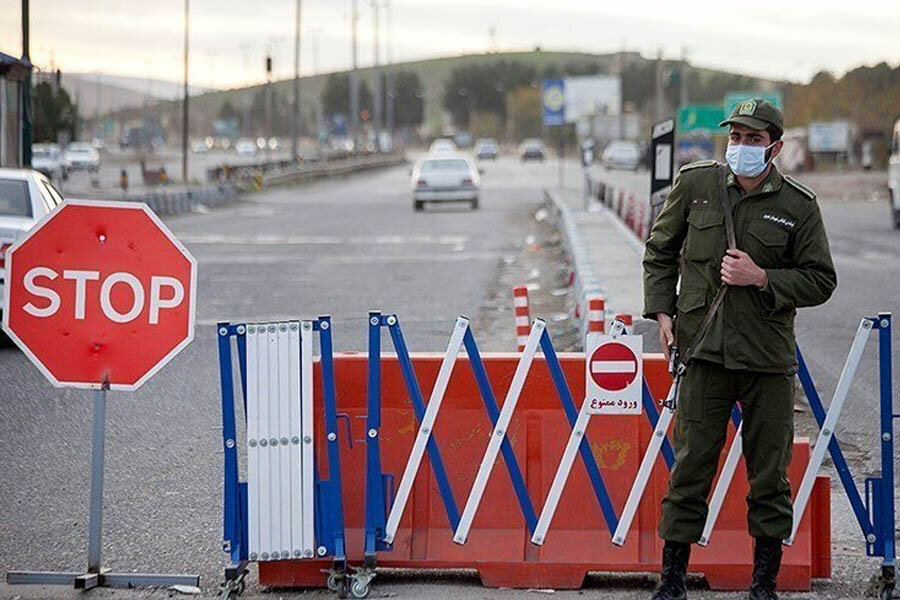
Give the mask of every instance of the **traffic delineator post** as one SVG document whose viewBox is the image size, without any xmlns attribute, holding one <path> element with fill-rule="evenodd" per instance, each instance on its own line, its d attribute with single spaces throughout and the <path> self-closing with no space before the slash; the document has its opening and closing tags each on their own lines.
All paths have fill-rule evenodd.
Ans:
<svg viewBox="0 0 900 600">
<path fill-rule="evenodd" d="M 514 312 L 516 331 L 517 351 L 522 352 L 525 347 L 531 326 L 530 319 L 528 288 L 524 285 L 521 285 L 513 287 Z"/>
<path fill-rule="evenodd" d="M 588 299 L 588 333 L 597 332 L 601 333 L 605 331 L 605 299 L 601 296 L 595 296 Z"/>
</svg>

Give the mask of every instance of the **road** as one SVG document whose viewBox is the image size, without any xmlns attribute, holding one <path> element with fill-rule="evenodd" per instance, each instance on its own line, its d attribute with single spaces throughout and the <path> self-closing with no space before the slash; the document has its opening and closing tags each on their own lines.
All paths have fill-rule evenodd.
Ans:
<svg viewBox="0 0 900 600">
<path fill-rule="evenodd" d="M 198 327 L 195 342 L 136 394 L 111 394 L 108 408 L 104 563 L 117 570 L 200 573 L 205 594 L 213 593 L 221 577 L 221 491 L 220 420 L 214 324 L 220 320 L 256 320 L 333 314 L 337 350 L 364 350 L 366 310 L 376 308 L 399 313 L 411 350 L 440 350 L 446 343 L 449 326 L 458 314 L 470 315 L 484 350 L 510 350 L 514 341 L 508 286 L 531 277 L 543 292 L 535 294 L 545 311 L 560 310 L 545 298 L 560 276 L 547 231 L 532 217 L 541 202 L 540 187 L 556 184 L 556 164 L 526 165 L 507 159 L 487 165 L 480 211 L 450 206 L 413 213 L 405 167 L 260 193 L 222 210 L 172 217 L 166 222 L 199 259 Z M 2 348 L 0 358 L 0 571 L 21 568 L 71 570 L 84 565 L 89 472 L 90 396 L 84 392 L 52 389 L 16 349 Z M 826 196 L 822 203 L 841 282 L 834 298 L 823 307 L 800 312 L 798 335 L 823 398 L 829 398 L 859 316 L 882 309 L 898 311 L 900 236 L 889 229 L 885 206 L 851 194 L 849 198 Z M 374 593 L 411 597 L 513 598 L 520 592 L 482 589 L 470 574 L 420 577 L 394 573 L 381 577 Z M 872 343 L 858 377 L 839 435 L 860 448 L 853 458 L 866 470 L 874 464 L 871 455 L 875 381 Z M 586 595 L 620 598 L 648 597 L 649 579 L 592 579 Z M 855 589 L 840 582 L 860 580 L 849 571 L 862 568 L 871 573 L 871 563 L 836 553 L 835 566 L 837 597 L 856 597 Z M 72 591 L 0 586 L 0 597 L 72 597 Z M 844 534 L 855 554 L 853 525 L 835 501 L 836 538 Z M 147 592 L 97 591 L 97 597 L 141 598 Z M 704 593 L 703 597 L 729 599 L 744 595 Z M 576 183 L 577 169 L 568 169 L 567 182 Z M 323 591 L 306 595 L 329 597 Z"/>
</svg>

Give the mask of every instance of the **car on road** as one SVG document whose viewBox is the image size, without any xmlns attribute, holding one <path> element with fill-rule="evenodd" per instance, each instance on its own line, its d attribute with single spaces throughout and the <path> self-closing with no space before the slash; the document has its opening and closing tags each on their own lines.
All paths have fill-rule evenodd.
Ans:
<svg viewBox="0 0 900 600">
<path fill-rule="evenodd" d="M 604 150 L 601 157 L 601 161 L 604 167 L 608 169 L 619 169 L 636 170 L 639 168 L 641 160 L 641 149 L 635 142 L 624 140 L 618 140 L 609 143 Z"/>
<path fill-rule="evenodd" d="M 32 169 L 0 169 L 0 298 L 4 298 L 5 270 L 5 252 L 19 237 L 25 233 L 38 221 L 62 203 L 63 197 L 44 174 Z M 0 314 L 2 314 L 2 303 L 0 303 Z"/>
<path fill-rule="evenodd" d="M 242 138 L 235 143 L 234 148 L 238 155 L 243 156 L 255 156 L 257 149 L 257 145 L 256 141 L 246 138 Z"/>
<path fill-rule="evenodd" d="M 521 142 L 518 149 L 518 153 L 521 161 L 536 160 L 543 162 L 545 155 L 543 141 L 537 138 L 528 138 Z"/>
<path fill-rule="evenodd" d="M 468 202 L 473 210 L 478 209 L 479 201 L 480 173 L 472 158 L 465 153 L 448 153 L 429 155 L 419 160 L 412 170 L 413 204 L 414 210 L 419 211 L 429 202 Z"/>
<path fill-rule="evenodd" d="M 64 154 L 65 164 L 68 171 L 83 170 L 87 170 L 91 172 L 97 172 L 100 167 L 100 156 L 98 151 L 89 142 L 73 142 L 68 145 Z"/>
<path fill-rule="evenodd" d="M 893 221 L 893 225 L 895 229 L 900 229 L 900 118 L 895 123 L 893 131 L 891 146 L 891 154 L 889 160 L 888 180 L 889 192 Z"/>
<path fill-rule="evenodd" d="M 68 174 L 63 154 L 59 146 L 55 144 L 34 144 L 32 147 L 32 168 L 41 173 L 46 177 L 54 181 L 60 181 L 66 179 Z"/>
<path fill-rule="evenodd" d="M 456 144 L 452 140 L 445 138 L 439 138 L 432 142 L 429 148 L 429 154 L 448 152 L 456 152 L 457 150 Z"/>
<path fill-rule="evenodd" d="M 492 138 L 480 138 L 475 145 L 475 155 L 480 160 L 496 160 L 499 154 L 499 144 Z"/>
</svg>

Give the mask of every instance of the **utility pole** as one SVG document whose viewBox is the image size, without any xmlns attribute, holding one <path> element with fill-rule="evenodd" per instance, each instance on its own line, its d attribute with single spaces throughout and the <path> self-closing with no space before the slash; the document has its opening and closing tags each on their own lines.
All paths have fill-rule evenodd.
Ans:
<svg viewBox="0 0 900 600">
<path fill-rule="evenodd" d="M 33 129 L 31 109 L 31 96 L 32 78 L 31 69 L 29 69 L 24 83 L 23 96 L 23 108 L 22 113 L 23 119 L 23 123 L 21 139 L 21 153 L 23 167 L 30 168 L 32 157 L 32 143 Z M 29 0 L 22 0 L 22 28 L 23 50 L 22 60 L 27 63 L 30 63 L 29 43 Z"/>
<path fill-rule="evenodd" d="M 374 101 L 374 121 L 375 143 L 376 151 L 380 152 L 380 138 L 382 118 L 382 104 L 383 98 L 382 81 L 380 65 L 380 25 L 378 0 L 372 0 L 374 34 L 373 39 L 373 62 L 374 92 L 375 96 Z"/>
<path fill-rule="evenodd" d="M 659 48 L 657 55 L 655 74 L 655 121 L 658 122 L 663 118 L 663 81 L 662 58 L 662 50 Z"/>
<path fill-rule="evenodd" d="M 386 37 L 387 35 L 386 54 L 387 69 L 386 74 L 387 93 L 386 96 L 386 112 L 385 127 L 390 134 L 391 146 L 393 150 L 394 124 L 394 111 L 395 93 L 393 77 L 393 9 L 391 4 L 391 0 L 385 0 Z"/>
<path fill-rule="evenodd" d="M 184 79 L 183 102 L 182 143 L 182 165 L 183 181 L 186 185 L 189 181 L 188 170 L 188 145 L 189 123 L 189 72 L 188 68 L 189 64 L 189 6 L 190 0 L 185 0 L 184 11 Z"/>
<path fill-rule="evenodd" d="M 293 87 L 293 107 L 291 120 L 292 154 L 293 159 L 296 160 L 299 152 L 298 143 L 300 112 L 300 102 L 299 98 L 300 90 L 300 78 L 299 74 L 300 70 L 301 40 L 301 18 L 302 0 L 297 0 L 296 5 L 295 34 L 294 78 Z"/>
<path fill-rule="evenodd" d="M 273 100 L 272 87 L 273 71 L 272 58 L 271 54 L 267 54 L 265 59 L 266 81 L 264 91 L 264 95 L 265 109 L 264 107 L 265 118 L 263 138 L 265 140 L 264 149 L 267 163 L 270 158 L 270 153 L 269 140 L 272 136 L 272 108 Z"/>
<path fill-rule="evenodd" d="M 358 10 L 358 0 L 351 0 L 352 6 L 351 19 L 352 61 L 352 67 L 349 84 L 350 100 L 350 125 L 352 133 L 353 145 L 353 153 L 358 154 L 358 144 L 359 98 L 359 85 L 357 65 L 357 32 Z"/>
</svg>

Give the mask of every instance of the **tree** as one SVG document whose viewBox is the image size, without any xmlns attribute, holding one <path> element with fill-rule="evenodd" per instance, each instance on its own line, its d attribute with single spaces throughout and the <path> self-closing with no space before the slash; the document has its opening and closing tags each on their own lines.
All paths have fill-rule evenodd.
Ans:
<svg viewBox="0 0 900 600">
<path fill-rule="evenodd" d="M 402 127 L 415 127 L 421 125 L 424 117 L 424 90 L 420 79 L 417 73 L 413 71 L 397 71 L 393 73 L 394 97 L 394 116 L 395 126 Z M 387 86 L 385 85 L 381 88 L 387 92 Z"/>
<path fill-rule="evenodd" d="M 540 99 L 540 93 L 538 89 L 529 86 L 516 88 L 509 93 L 507 99 L 510 127 L 513 138 L 519 140 L 529 137 L 541 137 L 542 119 Z"/>
<path fill-rule="evenodd" d="M 451 113 L 453 120 L 458 126 L 469 127 L 471 113 L 477 112 L 495 113 L 502 121 L 507 118 L 506 92 L 517 87 L 537 84 L 537 74 L 535 68 L 531 65 L 517 61 L 510 62 L 500 60 L 485 64 L 470 64 L 455 68 L 444 85 L 443 106 Z"/>
<path fill-rule="evenodd" d="M 32 98 L 34 110 L 33 124 L 33 142 L 57 142 L 59 132 L 68 132 L 69 140 L 74 140 L 76 124 L 78 120 L 77 107 L 72 103 L 69 95 L 62 87 L 46 82 L 41 82 L 34 88 Z"/>
<path fill-rule="evenodd" d="M 250 107 L 251 125 L 256 135 L 284 135 L 288 132 L 289 114 L 289 105 L 273 85 L 270 89 L 271 98 L 268 98 L 270 103 L 267 108 L 267 96 L 266 86 L 260 86 L 254 96 Z M 267 115 L 270 120 L 267 122 Z"/>
<path fill-rule="evenodd" d="M 350 108 L 350 79 L 348 73 L 333 73 L 328 76 L 321 97 L 322 105 L 325 117 L 330 119 L 337 115 L 342 115 L 349 118 Z M 372 114 L 373 96 L 366 83 L 360 79 L 359 86 L 360 112 L 367 111 Z"/>
</svg>

